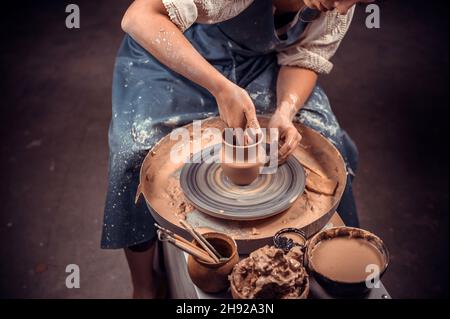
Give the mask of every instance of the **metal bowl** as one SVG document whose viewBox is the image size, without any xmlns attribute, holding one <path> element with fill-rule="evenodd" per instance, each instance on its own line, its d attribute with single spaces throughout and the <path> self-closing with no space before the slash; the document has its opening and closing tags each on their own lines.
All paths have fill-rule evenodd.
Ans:
<svg viewBox="0 0 450 319">
<path fill-rule="evenodd" d="M 364 229 L 343 226 L 345 227 L 336 227 L 321 231 L 308 240 L 305 257 L 305 262 L 308 271 L 325 290 L 335 297 L 354 297 L 363 296 L 369 292 L 370 288 L 367 286 L 366 281 L 356 282 L 343 282 L 332 279 L 323 274 L 318 272 L 311 261 L 314 248 L 323 240 L 328 240 L 339 237 L 347 237 L 364 239 L 371 243 L 380 253 L 384 262 L 379 274 L 379 281 L 388 267 L 390 259 L 388 250 L 383 241 L 377 236 Z"/>
</svg>

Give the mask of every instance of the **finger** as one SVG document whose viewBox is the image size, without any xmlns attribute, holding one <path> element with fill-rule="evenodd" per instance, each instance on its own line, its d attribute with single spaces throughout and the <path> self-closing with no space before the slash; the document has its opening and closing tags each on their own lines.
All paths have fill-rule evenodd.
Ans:
<svg viewBox="0 0 450 319">
<path fill-rule="evenodd" d="M 262 140 L 264 140 L 264 138 L 262 130 L 259 128 L 247 128 L 245 132 L 245 137 L 247 144 L 249 144 L 256 143 Z"/>
<path fill-rule="evenodd" d="M 283 158 L 287 158 L 295 149 L 298 145 L 300 141 L 301 137 L 299 133 L 296 131 L 297 130 L 293 128 L 287 131 L 285 141 L 286 141 L 280 150 L 281 156 Z"/>
<path fill-rule="evenodd" d="M 288 157 L 294 152 L 297 147 L 298 143 L 295 141 L 291 143 L 290 142 L 289 147 L 281 157 L 282 162 L 283 161 L 287 160 Z"/>
<path fill-rule="evenodd" d="M 270 128 L 268 134 L 269 132 L 269 140 L 271 144 L 277 143 L 276 144 L 278 147 L 278 142 L 280 137 L 279 134 L 279 129 L 277 128 Z"/>
<path fill-rule="evenodd" d="M 281 158 L 281 156 L 278 160 L 278 164 L 279 166 L 285 163 L 286 162 L 286 158 Z"/>
<path fill-rule="evenodd" d="M 305 0 L 304 3 L 308 8 L 316 10 L 323 11 L 320 8 L 320 2 L 317 0 Z"/>
<path fill-rule="evenodd" d="M 314 5 L 313 5 L 311 0 L 304 0 L 304 6 L 305 4 L 308 8 L 315 9 Z"/>
<path fill-rule="evenodd" d="M 227 127 L 230 127 L 230 124 L 228 120 L 227 108 L 219 107 L 219 115 L 221 120 L 225 123 Z"/>
<path fill-rule="evenodd" d="M 270 128 L 268 136 L 269 137 L 270 149 L 270 161 L 272 162 L 276 162 L 278 161 L 279 153 L 279 130 L 276 128 Z"/>
<path fill-rule="evenodd" d="M 283 145 L 283 147 L 280 151 L 280 153 L 279 157 L 283 160 L 287 159 L 291 153 L 292 153 L 295 148 L 295 142 L 293 138 L 292 140 L 291 140 Z"/>
<path fill-rule="evenodd" d="M 269 139 L 270 145 L 277 148 L 278 150 L 278 142 L 280 138 L 280 133 L 278 129 L 276 128 L 271 128 L 269 132 Z"/>
<path fill-rule="evenodd" d="M 291 134 L 292 133 L 287 133 L 285 138 L 284 141 L 285 141 L 280 149 L 280 153 L 279 151 L 281 157 L 285 157 L 289 150 L 295 142 L 295 135 Z"/>
<path fill-rule="evenodd" d="M 224 122 L 226 127 L 231 127 L 229 122 L 228 122 L 226 117 L 222 116 L 220 117 L 223 122 Z"/>
<path fill-rule="evenodd" d="M 329 11 L 329 10 L 333 10 L 335 7 L 335 1 L 326 0 L 324 1 L 320 1 L 321 5 Z"/>
<path fill-rule="evenodd" d="M 319 2 L 318 5 L 318 10 L 322 11 L 320 12 L 326 12 L 330 10 L 323 4 Z"/>
<path fill-rule="evenodd" d="M 256 114 L 254 107 L 247 107 L 244 112 L 247 121 L 246 126 L 246 128 L 257 129 L 261 128 L 260 127 Z"/>
<path fill-rule="evenodd" d="M 239 129 L 245 129 L 245 125 L 246 121 L 245 116 L 242 114 L 237 114 L 237 115 L 230 112 L 232 114 L 229 114 L 228 119 L 228 125 L 230 128 Z"/>
<path fill-rule="evenodd" d="M 246 145 L 246 140 L 245 133 L 241 130 L 235 130 L 234 137 L 235 135 L 235 141 L 237 146 L 242 146 Z"/>
<path fill-rule="evenodd" d="M 299 134 L 301 133 L 296 132 L 294 142 L 287 145 L 289 146 L 289 147 L 285 153 L 283 153 L 279 160 L 279 165 L 280 165 L 286 161 L 288 157 L 292 154 L 300 143 L 302 136 Z"/>
<path fill-rule="evenodd" d="M 249 143 L 254 143 L 261 137 L 262 133 L 261 131 L 259 122 L 257 118 L 255 109 L 253 105 L 245 108 L 244 111 L 247 123 L 246 124 L 246 131 Z"/>
<path fill-rule="evenodd" d="M 335 6 L 338 12 L 342 15 L 346 14 L 350 8 L 354 5 L 354 1 L 350 1 L 345 0 L 341 1 L 336 1 Z"/>
</svg>

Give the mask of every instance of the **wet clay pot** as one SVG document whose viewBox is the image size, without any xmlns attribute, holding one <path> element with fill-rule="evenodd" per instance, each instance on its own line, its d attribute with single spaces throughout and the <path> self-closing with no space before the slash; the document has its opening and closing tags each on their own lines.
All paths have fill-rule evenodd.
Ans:
<svg viewBox="0 0 450 319">
<path fill-rule="evenodd" d="M 231 272 L 235 264 L 239 263 L 239 256 L 236 243 L 232 238 L 222 233 L 211 232 L 203 234 L 203 235 L 217 251 L 220 254 L 228 260 L 217 263 L 210 263 L 199 260 L 189 254 L 187 268 L 188 266 L 188 272 L 193 283 L 201 290 L 208 293 L 216 293 L 224 290 L 229 287 L 229 283 L 228 276 Z M 193 243 L 200 247 L 200 246 L 194 239 Z"/>
<path fill-rule="evenodd" d="M 263 164 L 264 156 L 265 152 L 263 143 L 263 138 L 260 136 L 255 143 L 249 144 L 238 143 L 236 136 L 231 133 L 227 134 L 225 129 L 222 134 L 222 144 L 221 167 L 224 173 L 234 184 L 242 186 L 251 184 L 260 174 L 260 169 Z"/>
</svg>

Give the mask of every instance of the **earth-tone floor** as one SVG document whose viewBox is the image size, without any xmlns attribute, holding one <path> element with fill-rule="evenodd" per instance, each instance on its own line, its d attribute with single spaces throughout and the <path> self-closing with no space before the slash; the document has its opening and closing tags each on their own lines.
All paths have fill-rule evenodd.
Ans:
<svg viewBox="0 0 450 319">
<path fill-rule="evenodd" d="M 1 183 L 0 252 L 0 297 L 127 298 L 131 293 L 130 278 L 122 251 L 105 251 L 99 249 L 108 158 L 107 131 L 111 112 L 111 78 L 115 54 L 122 37 L 120 19 L 129 1 L 109 0 L 95 1 L 77 0 L 81 10 L 81 30 L 65 29 L 65 3 L 52 1 L 24 1 L 2 5 L 0 64 L 2 98 L 0 112 Z M 322 77 L 321 81 L 343 126 L 359 145 L 360 165 L 355 183 L 355 189 L 362 227 L 373 231 L 384 239 L 391 251 L 392 264 L 383 281 L 394 298 L 448 297 L 448 11 L 444 1 L 424 4 L 418 1 L 381 1 L 381 29 L 366 29 L 364 7 L 359 7 L 351 29 L 334 59 L 335 69 L 331 75 Z M 65 286 L 65 266 L 73 262 L 81 267 L 81 288 L 69 290 Z"/>
</svg>

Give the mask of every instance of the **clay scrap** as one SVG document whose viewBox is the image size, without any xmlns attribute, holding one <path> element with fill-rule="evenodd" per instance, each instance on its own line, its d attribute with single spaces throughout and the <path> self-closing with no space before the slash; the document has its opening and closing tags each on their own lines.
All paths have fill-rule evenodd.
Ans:
<svg viewBox="0 0 450 319">
<path fill-rule="evenodd" d="M 307 190 L 320 194 L 328 195 L 332 196 L 335 194 L 338 184 L 337 180 L 330 179 L 326 177 L 320 176 L 313 172 L 308 172 L 307 176 L 306 177 L 306 184 L 305 186 Z"/>
<path fill-rule="evenodd" d="M 305 298 L 308 292 L 309 288 L 308 276 L 302 262 L 303 253 L 300 247 L 293 247 L 286 255 L 282 250 L 272 246 L 265 246 L 253 252 L 246 258 L 240 261 L 234 268 L 229 278 L 231 283 L 231 287 L 234 298 L 247 299 L 290 299 Z"/>
</svg>

